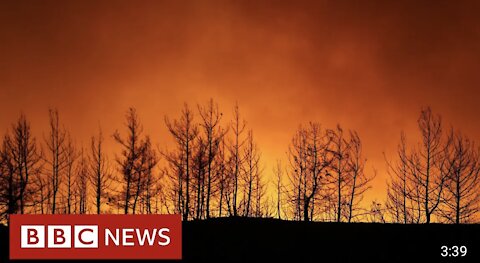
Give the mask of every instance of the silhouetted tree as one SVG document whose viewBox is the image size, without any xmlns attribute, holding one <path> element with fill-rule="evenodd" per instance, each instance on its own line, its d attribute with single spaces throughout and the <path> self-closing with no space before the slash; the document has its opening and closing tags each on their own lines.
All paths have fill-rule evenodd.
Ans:
<svg viewBox="0 0 480 263">
<path fill-rule="evenodd" d="M 243 216 L 251 216 L 252 204 L 255 200 L 258 206 L 261 200 L 257 200 L 257 196 L 262 192 L 261 185 L 260 176 L 260 169 L 259 165 L 260 159 L 260 154 L 257 146 L 254 140 L 253 136 L 253 132 L 249 129 L 245 143 L 244 152 L 244 158 L 243 156 L 244 163 L 241 169 L 243 170 L 244 186 L 244 194 L 243 199 L 244 207 Z M 256 210 L 259 211 L 258 207 Z"/>
<path fill-rule="evenodd" d="M 428 107 L 421 110 L 420 116 L 418 120 L 418 125 L 421 136 L 421 141 L 417 148 L 413 149 L 407 153 L 405 139 L 405 135 L 402 134 L 401 141 L 398 152 L 399 161 L 395 164 L 391 164 L 387 161 L 392 178 L 388 186 L 389 188 L 387 196 L 387 207 L 396 221 L 416 223 L 424 222 L 429 224 L 432 220 L 432 215 L 436 213 L 439 206 L 442 204 L 445 185 L 452 168 L 448 161 L 452 150 L 452 134 L 443 135 L 441 117 L 432 113 L 431 109 Z"/>
<path fill-rule="evenodd" d="M 13 159 L 10 153 L 8 144 L 10 139 L 8 136 L 5 136 L 2 146 L 1 156 L 0 163 L 0 177 L 2 186 L 0 194 L 0 202 L 2 206 L 2 219 L 4 218 L 8 220 L 10 214 L 15 214 L 18 210 L 18 205 L 17 201 L 18 199 L 19 185 L 18 178 L 15 177 L 15 166 L 13 163 Z"/>
<path fill-rule="evenodd" d="M 155 152 L 151 146 L 148 140 L 147 154 L 146 155 L 147 157 L 145 165 L 145 177 L 146 175 L 144 190 L 142 196 L 144 211 L 144 213 L 151 214 L 153 213 L 152 207 L 153 207 L 152 203 L 152 199 L 156 201 L 155 208 L 156 214 L 158 211 L 158 196 L 162 194 L 162 186 L 160 183 L 161 175 L 156 176 L 154 173 L 154 167 L 158 164 L 159 160 Z"/>
<path fill-rule="evenodd" d="M 88 180 L 91 176 L 89 172 L 89 167 L 87 157 L 85 156 L 83 146 L 79 153 L 79 159 L 77 163 L 75 183 L 75 209 L 76 213 L 81 214 L 86 214 L 88 209 L 87 205 L 88 193 Z"/>
<path fill-rule="evenodd" d="M 151 179 L 153 169 L 156 165 L 158 163 L 158 159 L 155 152 L 152 147 L 149 137 L 146 137 L 145 141 L 140 151 L 140 157 L 139 161 L 136 166 L 134 180 L 135 191 L 133 197 L 134 198 L 132 210 L 135 215 L 137 208 L 138 201 L 141 195 L 142 196 L 146 189 L 151 188 L 151 184 L 154 182 Z M 150 199 L 151 198 L 149 195 L 148 199 Z M 151 201 L 148 200 L 148 204 Z"/>
<path fill-rule="evenodd" d="M 293 203 L 295 209 L 294 213 L 296 218 L 300 220 L 308 221 L 312 220 L 313 216 L 311 207 L 315 196 L 319 194 L 322 182 L 322 176 L 325 176 L 327 167 L 331 164 L 331 157 L 328 150 L 331 143 L 331 137 L 326 132 L 322 131 L 318 123 L 310 123 L 306 128 L 300 127 L 293 138 L 289 149 L 290 171 L 289 175 L 291 188 L 290 192 L 290 199 Z"/>
<path fill-rule="evenodd" d="M 167 166 L 162 169 L 163 173 L 168 179 L 170 183 L 169 185 L 170 187 L 167 197 L 172 201 L 174 208 L 174 212 L 182 215 L 183 217 L 184 211 L 184 196 L 183 192 L 184 170 L 184 160 L 182 152 L 171 151 L 171 152 L 166 151 L 162 153 L 163 157 L 167 162 Z"/>
<path fill-rule="evenodd" d="M 32 183 L 32 187 L 35 191 L 32 197 L 32 201 L 33 201 L 32 205 L 34 209 L 33 213 L 36 214 L 38 213 L 43 214 L 47 213 L 49 208 L 48 201 L 50 198 L 50 188 L 48 178 L 41 173 L 38 176 L 34 177 Z"/>
<path fill-rule="evenodd" d="M 405 134 L 402 131 L 400 143 L 397 148 L 397 161 L 393 163 L 385 158 L 388 166 L 388 172 L 390 176 L 390 180 L 387 183 L 387 197 L 386 208 L 394 222 L 407 224 L 408 223 L 419 223 L 421 219 L 421 209 L 422 205 L 419 199 L 419 192 L 420 185 L 416 184 L 412 179 L 415 172 L 415 167 L 410 164 L 411 156 L 407 151 Z"/>
<path fill-rule="evenodd" d="M 206 170 L 208 160 L 208 156 L 206 154 L 207 148 L 208 146 L 202 137 L 197 137 L 196 143 L 192 145 L 193 150 L 192 167 L 192 172 L 193 178 L 195 182 L 192 186 L 193 190 L 195 190 L 195 199 L 193 204 L 195 215 L 195 219 L 201 219 L 203 215 L 205 195 Z"/>
<path fill-rule="evenodd" d="M 278 219 L 281 219 L 282 207 L 282 192 L 283 186 L 282 182 L 283 174 L 283 167 L 281 161 L 282 160 L 277 160 L 276 164 L 273 169 L 273 172 L 275 176 L 275 184 L 277 196 L 277 206 L 276 204 L 277 211 L 277 215 Z"/>
<path fill-rule="evenodd" d="M 205 192 L 206 180 L 207 175 L 206 172 L 208 164 L 207 147 L 207 143 L 200 135 L 194 145 L 194 152 L 195 150 L 193 161 L 193 175 L 196 182 L 194 186 L 196 193 L 196 199 L 194 203 L 195 219 L 202 219 L 204 214 L 206 194 Z"/>
<path fill-rule="evenodd" d="M 108 160 L 103 148 L 103 140 L 104 142 L 103 134 L 101 129 L 99 129 L 98 136 L 92 136 L 91 141 L 91 145 L 90 150 L 91 152 L 89 169 L 90 167 L 89 178 L 90 185 L 91 185 L 95 195 L 95 201 L 96 213 L 99 214 L 101 213 L 101 205 L 108 196 L 108 190 L 112 182 L 113 178 L 109 167 Z"/>
<path fill-rule="evenodd" d="M 387 182 L 387 202 L 386 206 L 394 222 L 407 224 L 408 223 L 418 223 L 420 219 L 420 210 L 419 202 L 413 202 L 411 193 L 413 192 L 411 181 L 411 168 L 409 165 L 406 147 L 406 140 L 405 135 L 402 131 L 400 143 L 397 148 L 397 156 L 398 160 L 394 163 L 390 162 L 385 156 L 388 168 L 388 173 L 390 176 L 389 182 Z"/>
<path fill-rule="evenodd" d="M 192 113 L 187 104 L 185 104 L 180 119 L 172 122 L 165 116 L 165 119 L 166 126 L 173 137 L 177 145 L 177 151 L 175 151 L 168 153 L 166 158 L 176 169 L 176 173 L 178 182 L 176 183 L 177 187 L 176 192 L 178 196 L 178 201 L 179 209 L 181 212 L 185 221 L 189 219 L 190 209 L 190 191 L 191 185 L 190 185 L 193 144 L 198 135 L 198 125 L 194 122 Z"/>
<path fill-rule="evenodd" d="M 241 119 L 240 114 L 238 103 L 234 106 L 234 113 L 233 120 L 230 125 L 233 135 L 233 142 L 230 143 L 229 148 L 229 152 L 230 158 L 228 170 L 230 179 L 229 180 L 231 187 L 231 191 L 229 188 L 229 195 L 227 201 L 229 204 L 229 211 L 231 215 L 235 216 L 239 216 L 238 202 L 239 190 L 240 186 L 241 168 L 243 166 L 244 160 L 242 157 L 241 151 L 245 142 L 242 138 L 242 136 L 246 126 L 246 121 Z"/>
<path fill-rule="evenodd" d="M 198 106 L 200 115 L 202 119 L 201 125 L 206 136 L 207 154 L 206 181 L 206 218 L 210 218 L 210 211 L 213 188 L 214 183 L 216 178 L 212 177 L 215 175 L 215 167 L 213 167 L 215 158 L 218 152 L 218 148 L 221 141 L 225 134 L 225 131 L 221 129 L 220 122 L 223 114 L 219 111 L 218 106 L 211 98 L 205 107 Z"/>
<path fill-rule="evenodd" d="M 255 168 L 256 172 L 254 177 L 253 194 L 252 193 L 254 202 L 252 203 L 253 209 L 253 213 L 252 213 L 254 217 L 259 217 L 270 216 L 272 213 L 270 207 L 270 201 L 265 198 L 267 190 L 267 185 L 264 180 L 262 171 L 257 163 Z"/>
<path fill-rule="evenodd" d="M 354 132 L 350 132 L 350 150 L 348 164 L 349 168 L 348 169 L 350 173 L 350 178 L 348 186 L 348 217 L 347 221 L 350 223 L 355 216 L 355 211 L 360 209 L 360 203 L 363 198 L 363 194 L 372 187 L 368 184 L 374 179 L 375 175 L 371 176 L 367 176 L 364 171 L 364 167 L 367 160 L 362 158 L 362 144 L 360 138 L 357 133 L 353 131 Z"/>
<path fill-rule="evenodd" d="M 37 148 L 36 140 L 31 133 L 30 125 L 26 119 L 25 115 L 21 114 L 18 120 L 12 127 L 11 134 L 7 134 L 4 138 L 0 159 L 0 183 L 2 186 L 0 193 L 0 204 L 5 208 L 1 211 L 3 215 L 15 213 L 24 213 L 27 206 L 33 206 L 35 203 L 33 199 L 35 191 L 32 187 L 31 181 L 36 179 L 39 175 L 41 170 L 41 152 Z"/>
<path fill-rule="evenodd" d="M 72 195 L 74 184 L 74 166 L 76 161 L 78 157 L 78 154 L 76 150 L 72 140 L 69 134 L 68 134 L 65 142 L 63 151 L 65 155 L 65 165 L 66 187 L 66 203 L 65 212 L 70 215 L 72 211 Z"/>
<path fill-rule="evenodd" d="M 344 212 L 342 209 L 343 207 L 347 208 L 348 189 L 351 179 L 352 181 L 351 172 L 350 152 L 351 146 L 350 141 L 344 136 L 342 128 L 337 124 L 337 130 L 329 130 L 329 136 L 331 136 L 331 151 L 333 155 L 333 158 L 329 166 L 330 172 L 329 183 L 333 185 L 332 189 L 337 198 L 336 203 L 336 215 L 335 217 L 337 222 L 341 222 Z"/>
<path fill-rule="evenodd" d="M 475 214 L 479 211 L 480 207 L 480 150 L 475 148 L 474 142 L 465 137 L 457 132 L 453 140 L 453 148 L 448 160 L 448 169 L 449 173 L 445 183 L 445 192 L 442 196 L 444 202 L 440 209 L 440 216 L 449 222 L 457 224 L 462 223 L 471 223 L 475 218 Z"/>
<path fill-rule="evenodd" d="M 57 208 L 57 195 L 62 181 L 63 173 L 67 163 L 66 158 L 65 148 L 66 130 L 60 126 L 58 110 L 54 109 L 49 109 L 49 119 L 50 129 L 49 136 L 45 140 L 49 154 L 49 157 L 46 158 L 46 162 L 50 168 L 48 176 L 50 182 L 49 184 L 51 188 L 51 213 L 55 215 Z"/>
<path fill-rule="evenodd" d="M 417 151 L 412 154 L 409 162 L 413 169 L 412 176 L 412 181 L 418 191 L 413 192 L 413 199 L 419 201 L 422 205 L 422 210 L 426 223 L 430 223 L 432 214 L 434 213 L 440 204 L 445 182 L 449 173 L 447 170 L 447 156 L 452 137 L 443 138 L 441 117 L 439 115 L 435 116 L 432 112 L 430 108 L 424 108 L 421 112 L 418 122 L 422 140 Z"/>
<path fill-rule="evenodd" d="M 229 195 L 227 190 L 229 183 L 229 177 L 227 171 L 226 147 L 225 138 L 221 138 L 220 145 L 218 149 L 218 153 L 215 159 L 217 169 L 215 170 L 216 176 L 218 179 L 218 193 L 219 191 L 218 198 L 218 216 L 220 217 L 223 215 L 224 197 Z"/>
<path fill-rule="evenodd" d="M 123 186 L 123 197 L 121 198 L 123 202 L 124 213 L 128 214 L 130 210 L 130 206 L 134 206 L 131 212 L 135 213 L 135 207 L 138 196 L 141 192 L 141 187 L 142 179 L 144 176 L 145 163 L 148 159 L 147 154 L 149 153 L 147 143 L 148 140 L 142 137 L 143 128 L 138 119 L 138 118 L 135 108 L 129 108 L 126 115 L 126 120 L 127 134 L 126 138 L 122 138 L 118 131 L 115 132 L 113 136 L 116 142 L 122 146 L 122 154 L 116 160 L 120 167 L 120 171 L 122 175 L 121 179 L 121 183 Z M 132 204 L 132 198 L 134 199 Z"/>
</svg>

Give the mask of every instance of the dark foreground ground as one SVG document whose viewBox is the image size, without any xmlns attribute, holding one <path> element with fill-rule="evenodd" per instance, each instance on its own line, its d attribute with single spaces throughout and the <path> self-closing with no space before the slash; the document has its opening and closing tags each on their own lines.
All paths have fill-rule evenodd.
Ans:
<svg viewBox="0 0 480 263">
<path fill-rule="evenodd" d="M 194 262 L 342 262 L 480 262 L 480 225 L 442 225 L 438 224 L 424 225 L 405 225 L 358 223 L 353 224 L 293 222 L 270 219 L 223 218 L 206 221 L 186 222 L 183 226 L 183 261 Z M 442 245 L 453 246 L 466 246 L 468 250 L 466 257 L 441 257 L 441 249 Z M 8 228 L 0 227 L 0 257 L 2 261 L 8 262 Z"/>
</svg>

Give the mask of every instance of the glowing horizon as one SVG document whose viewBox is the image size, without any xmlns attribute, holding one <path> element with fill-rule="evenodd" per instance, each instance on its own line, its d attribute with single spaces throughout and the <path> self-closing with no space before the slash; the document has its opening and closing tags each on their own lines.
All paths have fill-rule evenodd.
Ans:
<svg viewBox="0 0 480 263">
<path fill-rule="evenodd" d="M 477 104 L 480 81 L 477 76 L 480 60 L 478 20 L 473 8 L 455 3 L 439 3 L 433 7 L 425 3 L 390 3 L 353 5 L 331 2 L 294 4 L 280 3 L 229 3 L 203 4 L 192 2 L 186 5 L 145 1 L 134 6 L 127 2 L 53 2 L 40 6 L 29 2 L 0 4 L 0 33 L 4 36 L 0 44 L 1 59 L 0 64 L 0 110 L 0 132 L 5 133 L 23 111 L 30 122 L 37 141 L 43 143 L 43 134 L 48 133 L 48 107 L 58 107 L 61 120 L 78 145 L 86 146 L 101 125 L 105 136 L 105 146 L 111 161 L 119 148 L 111 137 L 115 130 L 123 130 L 125 110 L 131 106 L 136 108 L 145 131 L 160 148 L 171 147 L 171 138 L 164 124 L 164 117 L 177 118 L 185 101 L 193 109 L 213 98 L 224 114 L 223 123 L 230 121 L 234 103 L 238 102 L 241 113 L 254 133 L 261 152 L 265 174 L 270 175 L 277 159 L 286 160 L 287 147 L 298 126 L 309 121 L 319 122 L 323 128 L 334 128 L 338 123 L 346 130 L 356 130 L 362 140 L 367 172 L 372 173 L 373 167 L 379 172 L 366 196 L 366 207 L 374 198 L 383 203 L 385 198 L 387 174 L 383 152 L 389 158 L 394 158 L 401 131 L 406 133 L 409 144 L 413 147 L 418 140 L 417 119 L 422 106 L 430 105 L 435 113 L 442 115 L 445 130 L 452 126 L 474 140 L 480 139 L 479 108 Z"/>
</svg>

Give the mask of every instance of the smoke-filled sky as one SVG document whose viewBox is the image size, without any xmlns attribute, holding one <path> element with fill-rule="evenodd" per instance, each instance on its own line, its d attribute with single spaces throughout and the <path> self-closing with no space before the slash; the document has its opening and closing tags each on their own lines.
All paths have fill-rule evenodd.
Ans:
<svg viewBox="0 0 480 263">
<path fill-rule="evenodd" d="M 101 124 L 113 155 L 114 143 L 111 135 L 116 128 L 122 131 L 125 112 L 129 106 L 136 107 L 146 132 L 161 149 L 172 144 L 164 123 L 164 116 L 177 117 L 185 101 L 193 107 L 212 98 L 218 101 L 226 123 L 236 100 L 261 149 L 266 173 L 270 174 L 276 158 L 285 158 L 289 142 L 298 125 L 310 121 L 320 122 L 325 128 L 334 128 L 338 122 L 346 129 L 357 130 L 362 139 L 369 173 L 374 166 L 379 172 L 369 197 L 384 200 L 386 169 L 383 153 L 393 158 L 402 129 L 411 143 L 417 139 L 417 119 L 422 106 L 430 105 L 433 111 L 442 115 L 444 122 L 476 140 L 480 139 L 479 105 L 480 89 L 480 3 L 467 4 L 454 1 L 182 1 L 1 1 L 0 9 L 0 132 L 6 132 L 22 111 L 26 114 L 39 141 L 47 131 L 49 106 L 58 108 L 61 120 L 79 144 L 87 145 Z"/>
</svg>

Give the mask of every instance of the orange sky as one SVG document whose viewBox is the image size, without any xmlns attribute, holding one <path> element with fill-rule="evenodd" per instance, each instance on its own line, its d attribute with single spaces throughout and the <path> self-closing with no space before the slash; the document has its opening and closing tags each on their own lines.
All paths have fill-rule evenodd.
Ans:
<svg viewBox="0 0 480 263">
<path fill-rule="evenodd" d="M 447 1 L 387 3 L 383 1 L 316 1 L 300 3 L 276 1 L 231 1 L 66 1 L 1 1 L 0 9 L 0 132 L 5 132 L 22 111 L 26 113 L 38 138 L 47 131 L 48 107 L 58 107 L 61 118 L 78 142 L 86 144 L 101 123 L 105 134 L 111 135 L 115 129 L 122 129 L 124 113 L 129 106 L 136 107 L 147 132 L 162 148 L 171 144 L 163 120 L 164 115 L 176 117 L 185 101 L 191 104 L 202 103 L 213 97 L 228 118 L 236 100 L 256 137 L 263 154 L 266 171 L 270 174 L 275 158 L 284 158 L 288 143 L 298 125 L 311 120 L 333 128 L 338 122 L 345 128 L 356 129 L 362 138 L 370 172 L 373 165 L 379 173 L 369 198 L 384 199 L 386 178 L 383 152 L 393 156 L 401 130 L 405 130 L 408 138 L 416 138 L 416 120 L 421 106 L 429 105 L 449 123 L 474 139 L 480 139 L 479 105 L 480 89 L 480 35 L 479 4 L 469 6 Z M 110 136 L 107 142 L 111 149 L 116 149 Z"/>
</svg>

